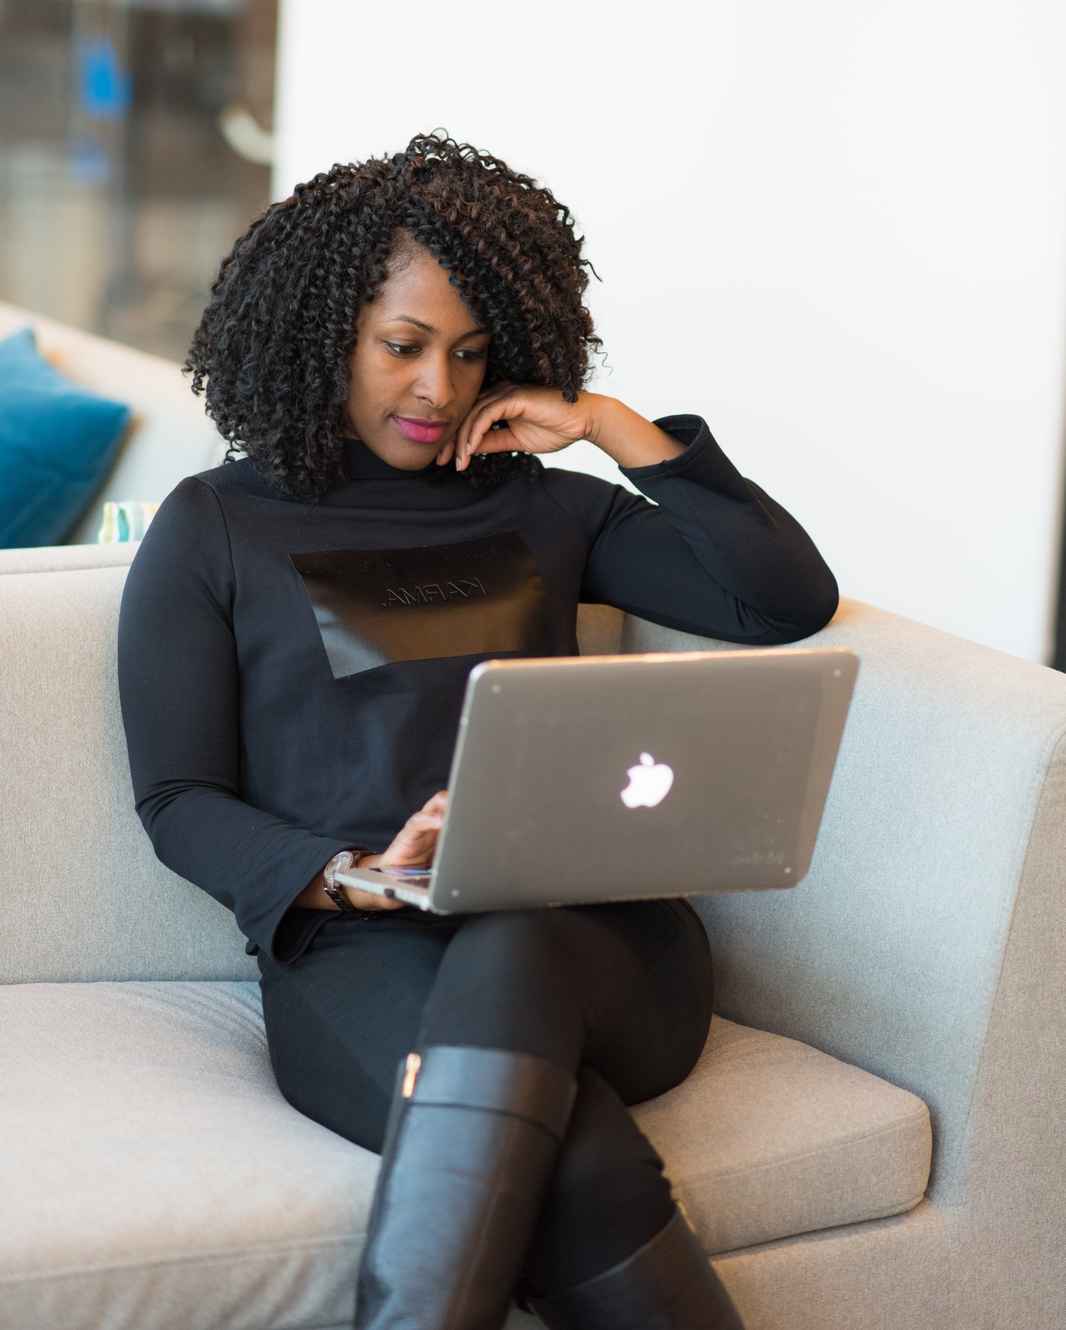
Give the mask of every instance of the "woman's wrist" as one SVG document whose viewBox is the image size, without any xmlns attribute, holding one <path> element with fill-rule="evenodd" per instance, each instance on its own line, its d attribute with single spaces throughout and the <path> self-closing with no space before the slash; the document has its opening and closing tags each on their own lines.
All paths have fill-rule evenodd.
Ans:
<svg viewBox="0 0 1066 1330">
<path fill-rule="evenodd" d="M 340 909 L 325 891 L 324 871 L 322 869 L 292 902 L 290 908 L 295 907 L 310 909 L 330 910 L 336 912 Z M 364 853 L 360 856 L 356 867 L 374 867 L 379 866 L 383 856 L 379 854 Z M 351 899 L 351 889 L 339 884 L 345 892 Z"/>
<path fill-rule="evenodd" d="M 290 908 L 333 910 L 339 909 L 324 890 L 324 876 L 321 870 L 291 903 Z"/>
</svg>

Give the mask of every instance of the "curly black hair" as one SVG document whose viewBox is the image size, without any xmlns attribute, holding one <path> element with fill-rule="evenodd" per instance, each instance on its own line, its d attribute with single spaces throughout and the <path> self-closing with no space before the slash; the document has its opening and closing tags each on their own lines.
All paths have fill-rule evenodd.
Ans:
<svg viewBox="0 0 1066 1330">
<path fill-rule="evenodd" d="M 500 381 L 559 387 L 570 404 L 589 378 L 588 347 L 602 345 L 582 300 L 591 263 L 579 255 L 585 237 L 574 237 L 570 212 L 550 192 L 499 159 L 435 132 L 413 137 L 403 152 L 322 171 L 255 219 L 222 261 L 183 368 L 221 434 L 227 440 L 226 463 L 240 447 L 271 486 L 290 497 L 313 502 L 345 478 L 345 436 L 352 437 L 347 407 L 358 311 L 380 290 L 390 271 L 426 249 L 446 268 L 462 299 L 491 335 L 483 391 Z M 521 469 L 532 479 L 540 464 L 534 454 L 474 454 L 462 473 L 475 488 L 494 486 Z"/>
</svg>

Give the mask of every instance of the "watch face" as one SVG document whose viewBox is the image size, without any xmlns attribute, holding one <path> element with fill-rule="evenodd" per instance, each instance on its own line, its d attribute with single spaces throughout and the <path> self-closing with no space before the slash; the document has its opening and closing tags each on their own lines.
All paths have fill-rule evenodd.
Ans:
<svg viewBox="0 0 1066 1330">
<path fill-rule="evenodd" d="M 348 871 L 356 857 L 351 851 L 346 850 L 338 853 L 331 862 L 328 876 L 332 881 L 334 874 L 338 871 Z"/>
</svg>

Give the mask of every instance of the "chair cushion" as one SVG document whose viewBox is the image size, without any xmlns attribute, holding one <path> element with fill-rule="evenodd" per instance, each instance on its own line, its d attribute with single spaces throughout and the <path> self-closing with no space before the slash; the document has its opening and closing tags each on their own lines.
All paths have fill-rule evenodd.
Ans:
<svg viewBox="0 0 1066 1330">
<path fill-rule="evenodd" d="M 282 1098 L 271 1068 L 255 981 L 19 983 L 0 987 L 0 1138 L 6 1142 L 2 1208 L 19 1221 L 0 1224 L 0 1294 L 5 1324 L 33 1330 L 216 1330 L 220 1326 L 294 1330 L 351 1325 L 355 1274 L 379 1158 L 302 1115 Z M 668 1175 L 709 1252 L 900 1211 L 918 1202 L 929 1170 L 928 1113 L 916 1097 L 804 1045 L 716 1018 L 699 1065 L 682 1085 L 632 1111 L 664 1157 Z"/>
<path fill-rule="evenodd" d="M 929 1181 L 933 1135 L 928 1107 L 918 1096 L 796 1040 L 739 1025 L 715 1016 L 705 1050 L 693 1071 L 678 1087 L 633 1109 L 636 1120 L 663 1157 L 679 1198 L 708 1252 L 714 1254 L 808 1232 L 903 1213 L 920 1203 Z"/>
<path fill-rule="evenodd" d="M 131 414 L 128 406 L 80 387 L 63 376 L 38 354 L 34 328 L 27 326 L 0 341 L 0 464 L 4 477 L 0 510 L 0 548 L 57 545 L 80 515 L 112 465 Z"/>
</svg>

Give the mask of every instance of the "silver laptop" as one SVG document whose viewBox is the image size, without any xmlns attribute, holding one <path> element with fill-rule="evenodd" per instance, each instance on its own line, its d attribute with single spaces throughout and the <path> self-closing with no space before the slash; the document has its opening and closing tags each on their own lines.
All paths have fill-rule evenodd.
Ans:
<svg viewBox="0 0 1066 1330">
<path fill-rule="evenodd" d="M 777 648 L 487 660 L 470 671 L 448 783 L 448 803 L 431 868 L 355 868 L 337 880 L 442 914 L 794 887 L 809 869 L 858 670 L 858 656 L 844 647 Z"/>
</svg>

